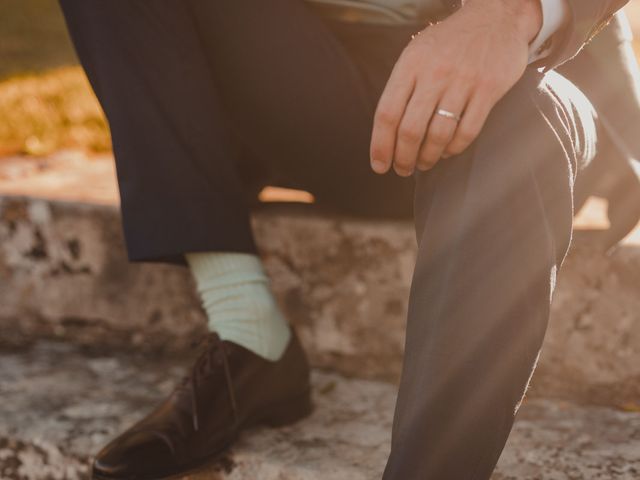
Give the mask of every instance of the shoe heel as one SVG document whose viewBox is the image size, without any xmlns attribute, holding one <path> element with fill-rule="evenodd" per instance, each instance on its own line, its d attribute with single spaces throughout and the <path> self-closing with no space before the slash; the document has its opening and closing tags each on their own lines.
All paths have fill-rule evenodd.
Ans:
<svg viewBox="0 0 640 480">
<path fill-rule="evenodd" d="M 291 400 L 282 403 L 271 409 L 264 417 L 263 423 L 271 427 L 280 427 L 294 423 L 311 414 L 313 410 L 313 405 L 309 391 Z"/>
</svg>

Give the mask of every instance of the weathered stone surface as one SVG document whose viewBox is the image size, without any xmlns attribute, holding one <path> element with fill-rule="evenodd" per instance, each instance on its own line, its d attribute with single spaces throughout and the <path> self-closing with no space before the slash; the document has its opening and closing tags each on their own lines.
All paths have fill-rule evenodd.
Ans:
<svg viewBox="0 0 640 480">
<path fill-rule="evenodd" d="M 65 343 L 39 342 L 28 350 L 0 352 L 0 478 L 10 480 L 88 479 L 91 456 L 110 438 L 144 414 L 171 386 L 180 373 L 180 367 L 134 355 L 100 356 L 82 354 L 78 348 Z M 348 380 L 338 375 L 315 371 L 313 377 L 316 410 L 310 417 L 294 425 L 277 430 L 260 428 L 243 435 L 238 445 L 219 462 L 185 476 L 183 480 L 372 480 L 380 477 L 388 452 L 396 387 L 387 383 L 363 380 Z M 533 400 L 525 403 L 495 475 L 496 480 L 582 479 L 633 480 L 640 476 L 640 413 L 627 413 L 601 407 L 578 406 L 570 403 L 545 400 Z"/>
<path fill-rule="evenodd" d="M 16 345 L 40 336 L 66 338 L 96 348 L 128 348 L 180 352 L 204 329 L 204 318 L 193 291 L 192 282 L 185 268 L 177 267 L 127 264 L 124 255 L 118 213 L 113 207 L 6 197 L 0 199 L 0 342 Z M 297 325 L 315 365 L 334 368 L 345 373 L 374 378 L 396 379 L 401 364 L 407 296 L 415 253 L 414 233 L 411 223 L 369 221 L 312 216 L 305 210 L 276 209 L 257 213 L 253 225 L 276 292 L 288 316 Z M 640 372 L 640 247 L 628 243 L 607 257 L 585 244 L 576 246 L 561 273 L 549 329 L 535 385 L 543 386 L 546 392 L 598 395 L 625 390 L 625 401 L 638 397 Z"/>
<path fill-rule="evenodd" d="M 621 247 L 608 256 L 594 251 L 586 245 L 577 242 L 562 268 L 552 306 L 552 314 L 543 350 L 536 381 L 545 383 L 548 390 L 567 391 L 589 385 L 593 388 L 582 391 L 593 397 L 601 397 L 608 389 L 610 396 L 620 395 L 620 400 L 640 402 L 640 246 L 627 245 Z"/>
<path fill-rule="evenodd" d="M 202 325 L 202 317 L 190 280 L 185 269 L 165 267 L 130 266 L 124 261 L 121 228 L 113 207 L 80 204 L 50 203 L 38 200 L 17 201 L 0 199 L 0 274 L 3 280 L 0 284 L 0 317 L 3 323 L 2 336 L 5 340 L 18 333 L 43 332 L 58 336 L 71 336 L 82 343 L 126 343 L 160 348 L 164 346 L 179 349 L 188 344 L 189 334 Z"/>
<path fill-rule="evenodd" d="M 204 326 L 204 318 L 193 290 L 192 280 L 184 267 L 129 265 L 125 259 L 118 213 L 111 207 L 4 197 L 0 201 L 0 271 L 4 280 L 0 286 L 0 318 L 4 325 L 3 339 L 20 330 L 28 336 L 36 332 L 48 332 L 90 344 L 133 342 L 136 346 L 181 351 Z M 355 357 L 363 374 L 379 372 L 381 365 L 388 373 L 398 371 L 402 346 L 405 306 L 415 249 L 412 226 L 393 221 L 379 225 L 355 220 L 339 220 L 323 217 L 310 217 L 303 212 L 284 214 L 272 211 L 256 215 L 256 234 L 277 294 L 291 319 L 299 328 L 317 364 L 351 366 Z"/>
</svg>

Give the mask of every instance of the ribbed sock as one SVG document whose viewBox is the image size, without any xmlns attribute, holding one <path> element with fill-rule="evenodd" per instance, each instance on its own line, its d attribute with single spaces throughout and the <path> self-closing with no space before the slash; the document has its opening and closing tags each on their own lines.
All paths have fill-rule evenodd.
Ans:
<svg viewBox="0 0 640 480">
<path fill-rule="evenodd" d="M 291 335 L 290 327 L 279 308 L 269 286 L 269 280 L 264 271 L 261 261 L 256 255 L 240 253 L 209 252 L 205 253 L 190 253 L 185 255 L 197 284 L 197 289 L 208 317 L 209 330 L 216 332 L 223 339 L 240 345 L 268 360 L 275 361 L 279 359 L 285 350 Z"/>
</svg>

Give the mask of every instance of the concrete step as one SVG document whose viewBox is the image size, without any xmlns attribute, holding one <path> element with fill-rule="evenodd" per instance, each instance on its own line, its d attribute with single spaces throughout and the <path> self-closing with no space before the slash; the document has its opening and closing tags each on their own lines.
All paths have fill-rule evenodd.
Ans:
<svg viewBox="0 0 640 480">
<path fill-rule="evenodd" d="M 0 352 L 0 479 L 9 480 L 88 479 L 91 456 L 110 438 L 134 422 L 171 389 L 182 369 L 179 365 L 150 359 L 139 354 L 97 355 L 84 353 L 79 347 L 66 343 L 40 341 L 28 349 Z M 305 420 L 281 429 L 255 429 L 243 435 L 240 441 L 222 460 L 182 477 L 186 480 L 371 480 L 380 478 L 387 457 L 396 391 L 394 386 L 385 382 L 353 379 L 316 370 L 313 375 L 315 412 Z M 605 407 L 583 406 L 563 401 L 536 399 L 527 401 L 521 409 L 512 435 L 493 478 L 497 480 L 582 479 L 633 480 L 640 474 L 640 412 L 624 412 Z"/>
<path fill-rule="evenodd" d="M 183 352 L 204 330 L 204 317 L 186 268 L 154 265 L 131 265 L 125 259 L 119 214 L 115 206 L 64 202 L 24 197 L 0 197 L 0 345 L 24 345 L 39 338 L 65 339 L 95 349 L 135 349 L 166 354 Z M 314 365 L 351 375 L 395 381 L 398 376 L 402 357 L 407 299 L 416 248 L 411 222 L 371 221 L 313 215 L 301 207 L 264 210 L 254 216 L 254 227 L 273 286 L 288 317 L 296 324 Z M 626 244 L 607 257 L 584 241 L 574 248 L 563 268 L 555 296 L 550 326 L 533 388 L 549 394 L 583 398 L 616 397 L 621 403 L 638 402 L 640 387 L 640 245 Z"/>
<path fill-rule="evenodd" d="M 186 268 L 154 265 L 131 265 L 125 259 L 119 214 L 115 206 L 51 201 L 35 197 L 0 197 L 0 345 L 24 345 L 39 338 L 63 339 L 95 349 L 135 349 L 166 354 L 182 352 L 204 331 L 204 318 Z M 296 324 L 314 365 L 365 378 L 397 380 L 402 358 L 407 297 L 416 248 L 411 222 L 379 222 L 311 215 L 305 209 L 277 208 L 257 213 L 253 224 L 275 290 L 288 317 Z M 552 308 L 552 317 L 532 391 L 575 398 L 626 404 L 640 399 L 640 245 L 626 243 L 608 257 L 585 243 L 574 248 L 563 268 Z"/>
</svg>

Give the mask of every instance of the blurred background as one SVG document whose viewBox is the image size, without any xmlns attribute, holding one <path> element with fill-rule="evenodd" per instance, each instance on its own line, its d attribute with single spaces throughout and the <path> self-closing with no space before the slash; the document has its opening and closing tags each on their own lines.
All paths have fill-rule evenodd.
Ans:
<svg viewBox="0 0 640 480">
<path fill-rule="evenodd" d="M 57 2 L 50 0 L 3 0 L 0 26 L 0 194 L 38 194 L 56 198 L 114 204 L 118 202 L 108 127 L 74 53 Z M 577 218 L 576 228 L 607 228 L 606 202 L 593 197 Z M 304 202 L 313 201 L 309 194 L 278 189 L 266 189 L 261 198 L 266 201 L 290 200 Z M 640 32 L 640 0 L 632 0 L 625 10 L 636 37 Z M 640 55 L 640 40 L 634 39 L 634 49 Z"/>
<path fill-rule="evenodd" d="M 179 267 L 127 264 L 119 221 L 117 186 L 107 124 L 72 49 L 57 2 L 50 0 L 0 0 L 0 480 L 88 479 L 91 456 L 110 437 L 130 424 L 168 391 L 191 355 L 190 344 L 203 333 L 204 319 L 189 276 Z M 247 437 L 223 461 L 187 478 L 216 479 L 366 480 L 378 477 L 386 458 L 395 392 L 402 356 L 406 300 L 415 252 L 415 238 L 411 222 L 378 222 L 306 216 L 282 209 L 256 215 L 254 226 L 277 295 L 309 351 L 314 370 L 315 402 L 320 408 L 308 420 L 282 431 L 259 431 Z M 576 238 L 559 280 L 543 354 L 533 384 L 494 480 L 582 479 L 633 480 L 640 478 L 640 187 L 640 171 L 630 167 L 614 134 L 613 147 L 584 178 L 577 194 Z M 622 74 L 596 79 L 604 99 L 633 105 L 633 99 L 619 92 L 616 81 L 638 82 Z M 313 198 L 305 192 L 268 188 L 260 194 L 263 201 L 311 202 Z M 612 129 L 625 133 L 627 146 L 640 139 L 640 115 L 632 114 Z M 636 56 L 640 57 L 640 0 L 632 0 L 625 10 L 637 39 L 632 42 Z"/>
</svg>

